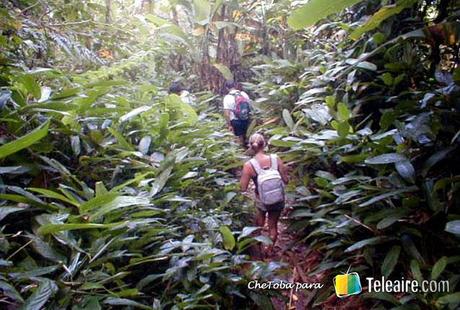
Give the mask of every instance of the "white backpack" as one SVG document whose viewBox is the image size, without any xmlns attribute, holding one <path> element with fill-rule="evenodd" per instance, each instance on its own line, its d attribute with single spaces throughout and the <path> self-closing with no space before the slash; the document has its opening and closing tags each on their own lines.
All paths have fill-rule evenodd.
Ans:
<svg viewBox="0 0 460 310">
<path fill-rule="evenodd" d="M 264 205 L 272 205 L 278 203 L 283 202 L 285 198 L 284 189 L 284 184 L 281 176 L 278 170 L 278 163 L 276 155 L 270 155 L 271 165 L 269 169 L 262 169 L 258 161 L 254 158 L 250 160 L 253 167 L 257 174 L 257 186 L 259 194 L 259 198 Z"/>
</svg>

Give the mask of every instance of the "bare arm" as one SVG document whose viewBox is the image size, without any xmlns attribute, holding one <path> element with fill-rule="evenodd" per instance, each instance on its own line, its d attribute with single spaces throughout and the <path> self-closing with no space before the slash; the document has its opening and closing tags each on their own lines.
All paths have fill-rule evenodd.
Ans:
<svg viewBox="0 0 460 310">
<path fill-rule="evenodd" d="M 248 162 L 244 164 L 240 181 L 241 190 L 242 192 L 246 192 L 252 175 L 252 169 L 249 162 Z"/>
<path fill-rule="evenodd" d="M 228 126 L 230 126 L 230 116 L 231 110 L 227 109 L 224 109 L 224 116 L 226 120 Z"/>
<path fill-rule="evenodd" d="M 279 157 L 278 159 L 278 163 L 279 171 L 281 175 L 282 179 L 285 184 L 288 184 L 289 180 L 288 172 L 287 168 L 284 164 L 282 160 Z"/>
<path fill-rule="evenodd" d="M 228 130 L 232 132 L 233 130 L 233 126 L 232 128 L 231 123 L 230 116 L 231 110 L 225 109 L 224 110 L 224 116 L 226 120 L 226 123 Z"/>
</svg>

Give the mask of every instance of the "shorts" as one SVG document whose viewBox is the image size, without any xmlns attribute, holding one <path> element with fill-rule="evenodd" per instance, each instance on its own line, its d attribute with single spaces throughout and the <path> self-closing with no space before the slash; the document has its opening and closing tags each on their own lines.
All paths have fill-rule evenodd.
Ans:
<svg viewBox="0 0 460 310">
<path fill-rule="evenodd" d="M 243 120 L 233 119 L 235 120 L 231 120 L 231 125 L 233 128 L 234 133 L 236 136 L 240 136 L 245 135 L 249 125 L 249 120 Z"/>
<path fill-rule="evenodd" d="M 260 211 L 267 212 L 279 212 L 283 210 L 285 206 L 285 202 L 283 201 L 275 204 L 269 205 L 265 205 L 260 202 L 261 201 L 256 201 L 256 206 Z"/>
</svg>

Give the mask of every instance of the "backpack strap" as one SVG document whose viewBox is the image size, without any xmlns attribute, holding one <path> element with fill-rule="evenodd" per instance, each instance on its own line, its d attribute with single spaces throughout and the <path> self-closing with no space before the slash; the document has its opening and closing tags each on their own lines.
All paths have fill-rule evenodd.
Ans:
<svg viewBox="0 0 460 310">
<path fill-rule="evenodd" d="M 260 165 L 256 159 L 254 158 L 253 157 L 250 161 L 250 162 L 256 173 L 258 176 L 262 171 L 262 169 Z"/>
<path fill-rule="evenodd" d="M 271 169 L 276 170 L 278 170 L 278 161 L 277 156 L 276 154 L 272 154 L 270 155 L 271 163 Z"/>
</svg>

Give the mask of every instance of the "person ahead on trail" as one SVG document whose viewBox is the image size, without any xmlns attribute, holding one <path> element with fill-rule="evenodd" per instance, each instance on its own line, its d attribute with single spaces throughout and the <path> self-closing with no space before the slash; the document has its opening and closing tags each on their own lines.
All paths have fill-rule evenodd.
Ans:
<svg viewBox="0 0 460 310">
<path fill-rule="evenodd" d="M 190 105 L 194 105 L 195 101 L 195 97 L 188 91 L 183 87 L 182 83 L 178 82 L 173 82 L 169 88 L 169 93 L 178 95 L 181 98 L 182 102 L 186 103 Z"/>
<path fill-rule="evenodd" d="M 228 129 L 234 133 L 239 139 L 242 145 L 244 146 L 246 141 L 246 132 L 248 128 L 250 120 L 250 99 L 248 95 L 243 91 L 237 89 L 237 84 L 233 81 L 227 81 L 225 84 L 225 89 L 227 90 L 228 94 L 224 97 L 223 102 L 224 115 L 226 120 Z"/>
<path fill-rule="evenodd" d="M 285 204 L 285 199 L 284 188 L 288 181 L 288 175 L 286 167 L 280 158 L 276 154 L 267 155 L 264 151 L 266 145 L 264 137 L 260 134 L 256 133 L 251 136 L 249 140 L 250 147 L 255 154 L 253 158 L 244 164 L 240 182 L 242 191 L 246 192 L 251 178 L 255 184 L 256 210 L 257 208 L 256 219 L 256 225 L 263 227 L 266 219 L 268 213 L 268 224 L 270 237 L 275 245 L 278 233 L 277 228 L 278 221 Z"/>
</svg>

